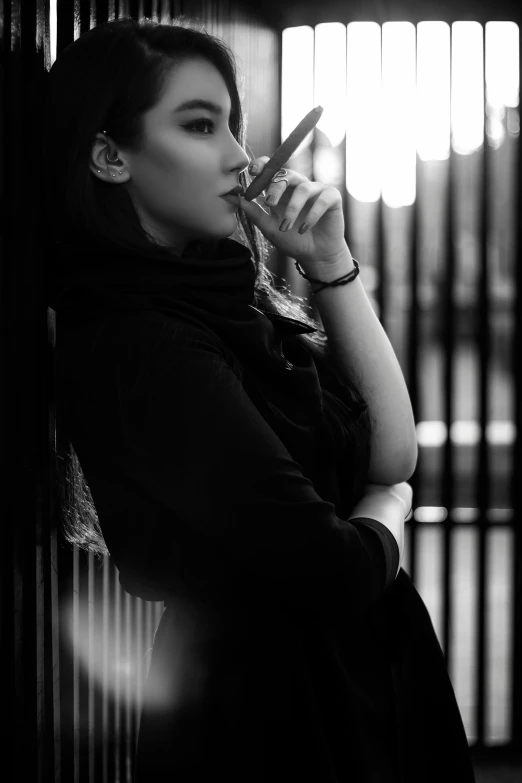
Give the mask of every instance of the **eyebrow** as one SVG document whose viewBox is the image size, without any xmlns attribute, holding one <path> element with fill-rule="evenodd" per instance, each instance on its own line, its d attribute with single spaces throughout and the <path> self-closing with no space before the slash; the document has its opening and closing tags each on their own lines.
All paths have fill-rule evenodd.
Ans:
<svg viewBox="0 0 522 783">
<path fill-rule="evenodd" d="M 178 106 L 174 111 L 179 112 L 191 109 L 206 109 L 209 111 L 214 113 L 219 116 L 223 115 L 223 110 L 221 106 L 210 101 L 202 99 L 191 99 Z"/>
</svg>

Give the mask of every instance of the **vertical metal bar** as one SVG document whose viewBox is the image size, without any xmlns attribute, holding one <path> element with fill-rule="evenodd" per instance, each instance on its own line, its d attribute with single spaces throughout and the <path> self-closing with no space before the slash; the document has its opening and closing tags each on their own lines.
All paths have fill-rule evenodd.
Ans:
<svg viewBox="0 0 522 783">
<path fill-rule="evenodd" d="M 48 509 L 49 519 L 49 567 L 50 618 L 51 636 L 50 649 L 52 716 L 52 733 L 53 767 L 52 774 L 54 783 L 61 783 L 62 775 L 61 700 L 60 696 L 61 674 L 60 639 L 60 612 L 58 538 L 56 523 L 59 513 L 55 500 L 56 496 L 53 492 L 58 480 L 55 454 L 57 446 L 56 393 L 56 318 L 53 309 L 47 309 L 47 349 L 48 359 L 46 376 L 49 407 L 48 411 L 49 475 Z M 42 46 L 44 51 L 43 69 L 50 67 L 50 12 L 49 1 L 45 0 L 43 14 Z"/>
<path fill-rule="evenodd" d="M 486 24 L 483 23 L 483 54 L 484 138 L 482 152 L 482 186 L 479 218 L 480 222 L 480 267 L 478 304 L 476 314 L 477 341 L 479 352 L 479 411 L 481 435 L 479 444 L 476 495 L 479 513 L 478 520 L 479 543 L 478 562 L 477 633 L 478 638 L 476 679 L 477 705 L 477 744 L 484 745 L 485 710 L 485 653 L 486 631 L 485 623 L 486 593 L 486 529 L 490 495 L 489 476 L 489 455 L 487 439 L 488 397 L 488 380 L 490 341 L 489 331 L 490 327 L 488 287 L 489 283 L 487 260 L 489 224 L 489 211 L 488 197 L 490 189 L 489 161 L 487 134 L 485 63 L 486 51 Z"/>
<path fill-rule="evenodd" d="M 55 448 L 56 432 L 55 407 L 48 402 L 54 398 L 54 381 L 53 342 L 55 338 L 54 323 L 48 324 L 47 312 L 41 316 L 41 344 L 44 382 L 42 400 L 47 406 L 41 410 L 43 429 L 42 448 L 45 452 L 43 456 L 41 511 L 37 518 L 42 519 L 40 544 L 43 555 L 43 605 L 44 610 L 43 649 L 37 652 L 37 663 L 41 656 L 44 692 L 43 709 L 44 722 L 43 731 L 37 733 L 38 741 L 44 743 L 44 757 L 38 773 L 43 781 L 51 779 L 57 783 L 61 780 L 60 765 L 59 720 L 60 712 L 59 691 L 56 687 L 56 678 L 59 673 L 59 651 L 55 618 L 58 599 L 56 565 L 56 534 L 53 528 L 52 481 L 55 477 L 53 448 Z M 49 0 L 37 0 L 35 17 L 36 27 L 34 40 L 36 55 L 32 76 L 33 84 L 47 68 L 50 60 L 50 15 Z"/>
<path fill-rule="evenodd" d="M 522 368 L 520 358 L 520 350 L 522 343 L 522 314 L 520 304 L 520 293 L 522 289 L 522 221 L 520 217 L 522 210 L 522 147 L 519 133 L 516 143 L 517 164 L 517 174 L 515 188 L 515 206 L 514 213 L 516 225 L 514 256 L 515 295 L 513 304 L 514 320 L 512 351 L 512 362 L 515 389 L 514 407 L 515 440 L 513 448 L 513 466 L 510 490 L 513 516 L 514 551 L 512 581 L 514 592 L 512 623 L 513 631 L 512 680 L 513 685 L 512 696 L 512 740 L 518 751 L 522 751 L 522 533 L 521 528 L 522 516 L 522 441 L 521 437 L 522 427 Z M 519 13 L 517 21 L 519 25 L 519 85 L 522 87 L 522 38 L 520 31 L 522 24 L 522 16 Z M 519 99 L 519 117 L 522 107 Z"/>
<path fill-rule="evenodd" d="M 453 147 L 450 142 L 448 165 L 446 224 L 446 261 L 440 292 L 444 354 L 444 378 L 443 401 L 447 436 L 444 445 L 444 466 L 442 480 L 442 502 L 448 512 L 444 522 L 443 555 L 443 612 L 442 645 L 448 669 L 450 665 L 449 639 L 451 618 L 450 583 L 451 561 L 451 536 L 452 512 L 454 503 L 453 448 L 451 436 L 451 426 L 453 419 L 453 349 L 455 338 L 455 304 L 453 295 L 455 264 L 454 242 L 455 226 L 454 204 L 455 180 L 455 163 Z M 453 29 L 450 25 L 450 74 L 453 70 Z M 450 79 L 450 102 L 452 90 L 452 79 Z"/>
<path fill-rule="evenodd" d="M 57 12 L 56 19 L 57 24 L 56 31 L 56 51 L 57 55 L 72 42 L 74 33 L 74 12 L 75 8 L 73 3 L 68 0 L 57 0 L 56 7 Z"/>
<path fill-rule="evenodd" d="M 74 769 L 74 783 L 79 783 L 80 779 L 79 755 L 80 753 L 80 715 L 79 704 L 80 694 L 79 671 L 80 628 L 79 605 L 79 550 L 75 547 L 73 550 L 73 747 Z"/>
<path fill-rule="evenodd" d="M 410 230 L 410 280 L 408 304 L 409 308 L 407 320 L 407 369 L 408 389 L 414 415 L 415 421 L 419 421 L 420 414 L 419 405 L 419 364 L 418 360 L 419 352 L 419 341 L 420 319 L 418 294 L 419 236 L 421 197 L 420 158 L 416 153 L 416 163 L 415 186 L 416 195 L 412 211 L 412 218 Z M 410 559 L 409 568 L 409 574 L 414 584 L 416 577 L 416 566 L 417 524 L 414 514 L 408 523 L 410 527 L 409 546 Z M 413 503 L 415 507 L 418 489 L 418 471 L 416 470 L 410 480 L 413 492 Z M 418 48 L 418 32 L 416 26 L 416 53 Z"/>
<path fill-rule="evenodd" d="M 153 624 L 153 620 L 154 604 L 151 602 L 147 602 L 145 606 L 146 614 L 146 640 L 147 660 L 146 671 L 148 676 L 149 663 L 150 661 L 150 650 L 152 646 L 153 642 L 154 633 Z M 144 684 L 146 681 L 144 679 Z"/>
<path fill-rule="evenodd" d="M 64 781 L 72 781 L 74 777 L 74 696 L 75 689 L 74 672 L 74 591 L 73 587 L 74 567 L 74 551 L 70 547 L 56 546 L 57 571 L 59 576 L 56 582 L 58 597 L 55 621 L 58 627 L 57 632 L 60 664 L 59 673 L 59 678 L 56 682 L 57 697 L 60 701 L 60 712 L 59 735 L 60 750 L 61 776 Z M 66 480 L 62 464 L 60 480 Z"/>
<path fill-rule="evenodd" d="M 78 650 L 79 718 L 79 775 L 80 783 L 88 783 L 89 777 L 90 712 L 89 707 L 89 683 L 91 664 L 91 660 L 89 656 L 91 646 L 90 641 L 88 596 L 89 592 L 89 569 L 88 556 L 84 549 L 79 554 L 79 620 L 80 646 Z"/>
<path fill-rule="evenodd" d="M 376 250 L 376 268 L 377 272 L 376 299 L 379 312 L 379 320 L 383 328 L 386 330 L 386 313 L 385 290 L 386 281 L 385 278 L 385 267 L 384 260 L 385 254 L 384 231 L 384 213 L 382 189 L 381 183 L 381 192 L 379 198 L 376 203 L 376 229 L 377 233 Z M 381 34 L 380 38 L 381 48 L 381 84 L 382 82 L 383 54 L 383 28 L 380 24 Z"/>
<path fill-rule="evenodd" d="M 46 567 L 45 558 L 46 543 L 44 539 L 47 533 L 44 527 L 42 515 L 38 513 L 36 521 L 36 536 L 35 559 L 36 578 L 35 587 L 36 614 L 35 618 L 36 622 L 35 635 L 36 651 L 36 711 L 37 745 L 36 750 L 37 778 L 38 783 L 45 783 L 46 771 L 46 742 L 47 738 L 46 715 L 46 680 L 45 676 L 47 653 L 45 642 L 46 610 L 45 591 L 45 571 Z"/>
<path fill-rule="evenodd" d="M 52 528 L 50 545 L 51 557 L 50 563 L 51 583 L 51 601 L 52 647 L 53 711 L 54 769 L 54 783 L 61 783 L 62 778 L 61 771 L 62 767 L 61 754 L 61 715 L 60 692 L 61 672 L 60 649 L 60 624 L 59 620 L 60 610 L 58 582 L 57 530 Z"/>
<path fill-rule="evenodd" d="M 94 681 L 96 660 L 95 649 L 95 571 L 94 556 L 92 552 L 88 553 L 88 567 L 87 606 L 88 614 L 87 618 L 88 626 L 88 777 L 89 783 L 95 783 L 95 738 Z"/>
<path fill-rule="evenodd" d="M 114 698 L 114 744 L 113 748 L 114 758 L 114 779 L 120 782 L 121 774 L 121 677 L 120 669 L 121 653 L 121 587 L 115 567 L 112 567 L 113 585 L 113 594 L 114 618 L 112 626 L 114 635 L 113 678 Z"/>
<path fill-rule="evenodd" d="M 131 783 L 132 765 L 132 685 L 136 676 L 135 660 L 132 651 L 132 598 L 129 593 L 125 593 L 124 600 L 125 616 L 124 614 L 125 650 L 125 662 L 126 666 L 125 671 L 125 767 L 125 780 Z"/>
<path fill-rule="evenodd" d="M 144 627 L 143 604 L 143 600 L 137 597 L 135 605 L 136 641 L 136 648 L 135 659 L 137 663 L 136 691 L 135 704 L 135 724 L 136 730 L 134 742 L 134 749 L 136 744 L 139 730 L 142 700 L 143 674 L 143 661 L 144 647 L 143 643 L 144 639 Z"/>
<path fill-rule="evenodd" d="M 109 776 L 109 744 L 108 740 L 109 734 L 109 659 L 108 649 L 109 635 L 110 588 L 109 582 L 110 572 L 110 562 L 108 556 L 104 556 L 103 571 L 102 600 L 102 779 L 103 783 L 110 783 Z"/>
</svg>

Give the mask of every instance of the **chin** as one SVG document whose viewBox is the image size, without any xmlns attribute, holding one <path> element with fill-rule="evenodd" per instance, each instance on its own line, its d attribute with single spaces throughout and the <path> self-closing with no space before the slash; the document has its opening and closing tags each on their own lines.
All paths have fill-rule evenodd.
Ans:
<svg viewBox="0 0 522 783">
<path fill-rule="evenodd" d="M 239 225 L 239 221 L 235 213 L 231 211 L 230 215 L 216 219 L 213 222 L 207 221 L 205 225 L 198 228 L 194 227 L 191 241 L 216 241 L 222 239 L 231 237 L 237 230 Z"/>
<path fill-rule="evenodd" d="M 237 230 L 239 222 L 234 213 L 233 212 L 228 220 L 222 220 L 215 224 L 215 231 L 210 234 L 210 238 L 220 239 L 229 237 Z"/>
</svg>

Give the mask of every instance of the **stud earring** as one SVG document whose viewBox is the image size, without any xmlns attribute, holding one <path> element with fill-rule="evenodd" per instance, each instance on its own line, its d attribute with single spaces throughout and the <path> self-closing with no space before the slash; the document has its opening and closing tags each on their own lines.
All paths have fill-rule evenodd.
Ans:
<svg viewBox="0 0 522 783">
<path fill-rule="evenodd" d="M 101 173 L 101 170 L 97 170 L 97 173 Z M 121 175 L 122 174 L 121 170 L 120 172 L 117 172 Z M 111 176 L 115 177 L 115 176 L 113 173 Z"/>
</svg>

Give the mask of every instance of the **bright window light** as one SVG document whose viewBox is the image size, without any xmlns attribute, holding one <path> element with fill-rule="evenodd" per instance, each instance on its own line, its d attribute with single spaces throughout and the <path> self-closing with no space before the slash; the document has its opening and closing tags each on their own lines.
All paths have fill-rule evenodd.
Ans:
<svg viewBox="0 0 522 783">
<path fill-rule="evenodd" d="M 283 140 L 288 137 L 295 127 L 314 106 L 314 30 L 309 25 L 283 29 L 282 37 L 282 107 L 281 132 Z M 297 155 L 310 144 L 313 131 L 308 134 L 292 157 Z"/>
<path fill-rule="evenodd" d="M 518 25 L 512 22 L 487 22 L 486 27 L 486 83 L 488 104 L 498 107 L 517 107 L 519 103 L 519 30 Z"/>
<path fill-rule="evenodd" d="M 382 51 L 382 88 L 383 92 L 382 135 L 382 189 L 383 201 L 390 207 L 409 206 L 415 202 L 416 147 L 415 128 L 416 67 L 416 35 L 414 25 L 408 22 L 392 22 L 383 24 Z"/>
<path fill-rule="evenodd" d="M 322 23 L 315 26 L 315 68 L 314 105 L 321 105 L 325 110 L 316 128 L 326 135 L 332 147 L 336 147 L 343 141 L 346 130 L 346 26 L 339 23 Z"/>
<path fill-rule="evenodd" d="M 446 22 L 420 22 L 417 28 L 417 153 L 422 160 L 443 160 L 449 158 L 450 132 L 450 28 Z"/>
<path fill-rule="evenodd" d="M 447 427 L 445 422 L 434 420 L 420 421 L 416 424 L 417 442 L 420 447 L 442 447 L 447 439 Z M 475 446 L 480 442 L 481 434 L 481 428 L 480 423 L 474 420 L 457 420 L 452 423 L 450 429 L 450 435 L 452 443 L 457 446 Z M 510 421 L 491 421 L 486 424 L 486 440 L 489 446 L 497 446 L 504 447 L 513 445 L 516 438 L 516 428 L 514 423 Z"/>
<path fill-rule="evenodd" d="M 457 153 L 468 155 L 480 148 L 483 142 L 484 112 L 483 59 L 483 30 L 479 22 L 453 22 L 452 29 L 452 99 L 451 103 L 452 131 L 452 146 Z"/>
<path fill-rule="evenodd" d="M 506 129 L 511 130 L 509 118 L 506 122 L 506 108 L 511 112 L 515 112 L 519 102 L 519 70 L 518 66 L 519 52 L 519 28 L 514 22 L 491 22 L 486 24 L 486 60 L 485 69 L 487 106 L 486 104 L 487 120 L 486 129 L 489 143 L 494 149 L 498 149 L 504 142 L 506 135 Z"/>
<path fill-rule="evenodd" d="M 451 29 L 446 22 L 419 22 L 417 29 L 410 22 L 390 22 L 380 26 L 374 22 L 352 22 L 345 28 L 341 23 L 329 23 L 284 29 L 283 33 L 282 80 L 282 137 L 286 137 L 313 105 L 321 104 L 325 110 L 317 128 L 324 135 L 315 158 L 316 176 L 341 186 L 338 157 L 335 151 L 346 135 L 346 188 L 354 198 L 363 202 L 376 202 L 381 196 L 389 207 L 411 206 L 415 200 L 415 172 L 417 156 L 423 161 L 448 159 L 451 144 L 457 153 L 467 155 L 482 147 L 484 132 L 484 66 L 487 92 L 487 131 L 490 144 L 499 147 L 507 133 L 519 134 L 519 28 L 514 22 L 489 22 L 486 26 L 486 60 L 484 64 L 483 27 L 477 22 L 454 22 Z M 311 143 L 311 133 L 298 149 L 299 154 Z"/>
<path fill-rule="evenodd" d="M 56 59 L 57 28 L 57 0 L 50 0 L 49 9 L 49 19 L 50 41 L 50 66 L 52 67 Z"/>
<path fill-rule="evenodd" d="M 346 187 L 353 197 L 364 202 L 373 202 L 379 200 L 381 193 L 381 52 L 381 28 L 376 22 L 353 22 L 347 26 L 347 92 L 346 131 Z"/>
</svg>

